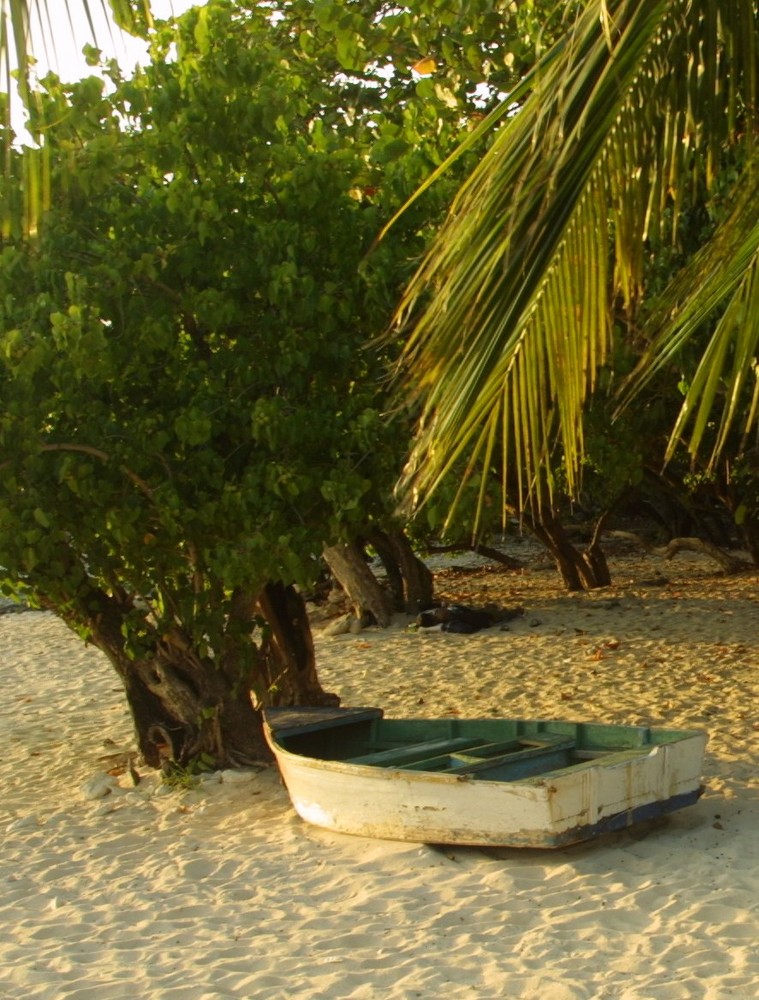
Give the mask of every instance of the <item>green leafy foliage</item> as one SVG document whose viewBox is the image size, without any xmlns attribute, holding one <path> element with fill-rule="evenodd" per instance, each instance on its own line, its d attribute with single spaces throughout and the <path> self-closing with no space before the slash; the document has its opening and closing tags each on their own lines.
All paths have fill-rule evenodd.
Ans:
<svg viewBox="0 0 759 1000">
<path fill-rule="evenodd" d="M 175 791 L 192 791 L 199 787 L 202 775 L 209 774 L 214 771 L 217 763 L 213 756 L 203 753 L 190 760 L 187 764 L 181 765 L 173 761 L 167 761 L 162 772 L 162 783 L 167 787 Z"/>
<path fill-rule="evenodd" d="M 269 579 L 306 584 L 316 575 L 322 544 L 388 515 L 405 438 L 404 418 L 386 420 L 386 356 L 364 348 L 386 328 L 396 296 L 442 211 L 450 186 L 443 185 L 409 212 L 392 237 L 370 255 L 378 230 L 453 146 L 487 95 L 481 84 L 501 87 L 512 71 L 501 55 L 514 28 L 510 5 L 483 2 L 443 14 L 436 2 L 386 10 L 381 3 L 233 3 L 215 0 L 151 31 L 152 63 L 129 80 L 108 63 L 105 77 L 65 85 L 54 73 L 45 78 L 30 121 L 52 161 L 52 205 L 35 240 L 5 239 L 0 266 L 0 378 L 5 406 L 0 418 L 0 561 L 11 579 L 86 632 L 105 595 L 119 602 L 124 649 L 135 659 L 151 655 L 179 623 L 194 654 L 212 665 L 233 639 L 241 643 L 237 675 L 250 684 L 253 659 L 234 629 L 232 610 L 239 592 L 256 594 Z M 433 89 L 413 68 L 424 57 L 435 64 Z"/>
</svg>

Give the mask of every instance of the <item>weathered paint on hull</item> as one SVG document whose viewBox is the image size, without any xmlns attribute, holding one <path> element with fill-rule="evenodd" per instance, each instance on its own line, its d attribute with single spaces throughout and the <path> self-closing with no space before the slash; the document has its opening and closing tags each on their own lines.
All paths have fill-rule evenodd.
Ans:
<svg viewBox="0 0 759 1000">
<path fill-rule="evenodd" d="M 706 734 L 695 733 L 682 741 L 625 752 L 604 760 L 513 782 L 484 781 L 465 776 L 373 767 L 301 757 L 273 745 L 280 769 L 296 811 L 307 822 L 339 832 L 382 839 L 465 845 L 552 848 L 578 842 L 693 804 L 701 794 L 700 775 Z"/>
</svg>

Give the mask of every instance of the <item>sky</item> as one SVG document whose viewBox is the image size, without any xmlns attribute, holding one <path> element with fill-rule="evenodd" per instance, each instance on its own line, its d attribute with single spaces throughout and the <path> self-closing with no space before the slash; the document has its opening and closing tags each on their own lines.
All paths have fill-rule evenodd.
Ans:
<svg viewBox="0 0 759 1000">
<path fill-rule="evenodd" d="M 146 58 L 146 44 L 123 33 L 109 23 L 103 12 L 100 0 L 90 0 L 90 7 L 97 37 L 92 39 L 92 34 L 80 0 L 69 0 L 70 20 L 63 0 L 53 0 L 48 4 L 54 35 L 54 46 L 46 48 L 42 41 L 39 25 L 32 22 L 32 48 L 37 61 L 38 72 L 41 76 L 50 68 L 68 83 L 93 73 L 93 69 L 88 67 L 81 51 L 84 44 L 96 44 L 106 56 L 116 58 L 123 70 L 128 71 Z M 152 13 L 158 19 L 182 13 L 200 0 L 151 0 Z"/>
<path fill-rule="evenodd" d="M 104 0 L 88 0 L 95 33 L 94 39 L 81 0 L 68 0 L 68 10 L 64 0 L 48 0 L 48 11 L 44 34 L 34 10 L 39 7 L 31 3 L 31 49 L 35 59 L 38 79 L 52 69 L 64 82 L 72 82 L 97 72 L 96 68 L 88 66 L 82 52 L 84 45 L 93 44 L 100 48 L 105 58 L 115 58 L 127 76 L 137 64 L 147 60 L 147 44 L 121 31 L 110 22 L 103 10 Z M 183 13 L 192 6 L 201 6 L 206 0 L 150 0 L 154 16 L 158 20 Z M 13 89 L 11 95 L 11 122 L 20 144 L 32 141 L 23 125 L 25 118 L 22 103 Z M 11 65 L 16 64 L 11 42 Z"/>
</svg>

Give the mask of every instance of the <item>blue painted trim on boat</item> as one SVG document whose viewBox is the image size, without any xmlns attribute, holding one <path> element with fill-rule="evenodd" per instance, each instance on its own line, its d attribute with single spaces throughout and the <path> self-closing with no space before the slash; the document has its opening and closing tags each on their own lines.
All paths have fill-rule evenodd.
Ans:
<svg viewBox="0 0 759 1000">
<path fill-rule="evenodd" d="M 620 831 L 640 822 L 651 820 L 694 804 L 704 792 L 704 785 L 697 789 L 662 800 L 649 803 L 608 816 L 594 824 L 587 824 L 553 835 L 548 834 L 543 842 L 545 847 L 563 847 L 597 837 L 603 834 Z"/>
</svg>

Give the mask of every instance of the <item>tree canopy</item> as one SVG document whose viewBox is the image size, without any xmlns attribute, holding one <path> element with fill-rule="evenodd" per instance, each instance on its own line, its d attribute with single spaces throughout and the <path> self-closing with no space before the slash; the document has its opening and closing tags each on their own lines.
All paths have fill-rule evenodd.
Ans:
<svg viewBox="0 0 759 1000">
<path fill-rule="evenodd" d="M 406 216 L 393 238 L 367 257 L 380 227 L 450 150 L 477 107 L 464 102 L 483 81 L 509 77 L 511 60 L 495 61 L 488 3 L 468 34 L 451 18 L 451 51 L 443 53 L 435 3 L 386 12 L 381 3 L 246 5 L 215 0 L 151 31 L 152 62 L 131 79 L 107 62 L 104 75 L 69 84 L 50 73 L 30 107 L 30 127 L 50 155 L 50 207 L 32 238 L 19 227 L 4 239 L 0 267 L 0 379 L 6 405 L 0 420 L 0 564 L 7 569 L 6 586 L 55 611 L 109 655 L 124 681 L 146 754 L 155 760 L 155 727 L 183 760 L 205 751 L 223 762 L 250 758 L 250 701 L 323 698 L 312 671 L 289 679 L 265 654 L 275 639 L 287 662 L 309 663 L 308 628 L 301 628 L 299 650 L 285 649 L 278 612 L 304 623 L 293 585 L 307 586 L 319 572 L 322 544 L 385 516 L 405 436 L 382 418 L 387 396 L 385 355 L 363 349 L 387 327 L 396 296 L 445 204 L 445 187 Z M 433 51 L 441 67 L 432 78 L 412 68 Z M 23 202 L 22 188 L 6 175 L 5 196 Z"/>
</svg>

